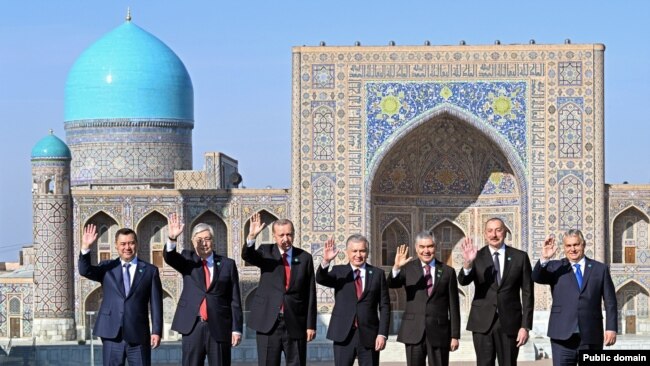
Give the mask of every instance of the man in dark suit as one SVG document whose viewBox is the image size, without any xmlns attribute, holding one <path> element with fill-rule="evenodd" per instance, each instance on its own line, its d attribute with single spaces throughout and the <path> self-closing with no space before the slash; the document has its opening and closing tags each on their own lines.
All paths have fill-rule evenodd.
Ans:
<svg viewBox="0 0 650 366">
<path fill-rule="evenodd" d="M 496 357 L 500 366 L 516 365 L 520 347 L 528 341 L 528 332 L 532 327 L 534 303 L 534 286 L 531 277 L 531 264 L 526 252 L 505 245 L 504 241 L 508 230 L 500 218 L 490 218 L 485 225 L 484 237 L 488 245 L 477 251 L 470 238 L 466 238 L 462 244 L 464 263 L 458 277 L 459 283 L 464 286 L 474 283 L 475 292 L 466 329 L 473 332 L 473 339 L 478 365 L 494 365 Z"/>
<path fill-rule="evenodd" d="M 585 257 L 585 241 L 581 230 L 569 230 L 563 237 L 564 252 L 566 257 L 560 260 L 551 260 L 558 250 L 554 237 L 547 238 L 542 249 L 541 256 L 532 273 L 533 280 L 538 283 L 550 285 L 553 299 L 547 334 L 551 339 L 553 365 L 577 365 L 579 350 L 603 350 L 603 344 L 610 346 L 616 343 L 617 323 L 617 303 L 615 291 L 608 267 L 602 263 Z M 603 332 L 601 300 L 605 304 L 606 320 L 606 331 Z"/>
<path fill-rule="evenodd" d="M 84 228 L 78 266 L 80 275 L 102 284 L 103 297 L 93 331 L 93 335 L 101 337 L 103 345 L 103 365 L 108 366 L 124 365 L 126 358 L 130 366 L 151 364 L 151 349 L 159 346 L 162 333 L 163 318 L 162 313 L 162 288 L 158 268 L 137 258 L 137 235 L 133 230 L 126 228 L 118 230 L 115 236 L 115 245 L 119 258 L 100 262 L 97 266 L 91 264 L 90 248 L 97 238 L 96 225 L 90 224 Z M 149 326 L 149 307 L 151 311 L 152 333 Z"/>
<path fill-rule="evenodd" d="M 184 227 L 176 214 L 171 214 L 168 220 L 168 230 L 169 240 L 163 253 L 165 262 L 178 271 L 183 277 L 183 289 L 177 306 L 172 325 L 172 329 L 182 334 L 183 366 L 203 366 L 206 356 L 210 366 L 226 366 L 231 364 L 231 347 L 237 346 L 241 340 L 243 318 L 242 313 L 238 273 L 235 263 L 232 259 L 216 254 L 213 249 L 214 233 L 212 226 L 202 223 L 197 224 L 192 231 L 191 240 L 195 251 L 185 249 L 179 254 L 176 250 L 176 242 Z"/>
<path fill-rule="evenodd" d="M 405 288 L 407 302 L 397 340 L 405 344 L 407 361 L 408 366 L 424 366 L 427 360 L 429 366 L 445 366 L 449 364 L 449 352 L 458 349 L 460 334 L 460 319 L 459 296 L 455 271 L 447 265 L 435 259 L 436 244 L 435 239 L 431 233 L 424 231 L 415 236 L 415 249 L 419 260 L 408 257 L 408 245 L 402 245 L 397 248 L 394 266 L 388 278 L 389 288 Z"/>
<path fill-rule="evenodd" d="M 257 332 L 258 362 L 260 366 L 279 366 L 283 351 L 287 365 L 306 365 L 306 343 L 314 339 L 316 330 L 316 290 L 314 278 L 314 268 L 312 256 L 308 252 L 293 246 L 294 236 L 294 228 L 292 222 L 286 219 L 277 220 L 272 225 L 272 233 L 276 244 L 264 244 L 255 249 L 255 239 L 265 226 L 261 221 L 260 214 L 256 213 L 252 216 L 247 242 L 242 251 L 242 259 L 251 264 L 260 268 L 261 274 L 249 314 L 248 325 Z"/>
<path fill-rule="evenodd" d="M 345 265 L 336 265 L 329 271 L 330 262 L 335 258 L 338 253 L 333 238 L 326 241 L 323 253 L 323 259 L 316 273 L 316 282 L 324 286 L 335 289 L 335 304 L 328 329 L 327 338 L 333 341 L 334 357 L 336 366 L 352 366 L 356 357 L 360 366 L 379 366 L 379 352 L 385 348 L 386 341 L 388 334 L 390 310 L 390 300 L 384 271 L 366 263 L 368 255 L 368 241 L 363 235 L 355 234 L 348 238 L 346 244 L 346 253 L 349 263 Z"/>
</svg>

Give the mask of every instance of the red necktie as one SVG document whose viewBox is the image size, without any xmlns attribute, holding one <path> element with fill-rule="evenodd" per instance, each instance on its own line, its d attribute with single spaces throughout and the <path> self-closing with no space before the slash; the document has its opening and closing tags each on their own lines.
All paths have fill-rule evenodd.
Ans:
<svg viewBox="0 0 650 366">
<path fill-rule="evenodd" d="M 363 289 L 362 279 L 361 279 L 360 275 L 360 271 L 361 270 L 357 269 L 354 271 L 355 275 L 355 287 L 357 299 L 360 299 L 362 295 Z"/>
<path fill-rule="evenodd" d="M 430 271 L 431 267 L 428 264 L 424 266 L 425 273 L 424 277 L 426 281 L 426 287 L 428 296 L 430 296 L 432 292 L 433 283 L 432 281 L 432 277 Z"/>
<path fill-rule="evenodd" d="M 203 320 L 207 320 L 208 318 L 207 307 L 207 301 L 205 296 L 202 302 L 201 301 L 200 310 L 200 315 Z M 203 262 L 203 268 L 205 276 L 205 280 L 206 290 L 206 292 L 210 285 L 210 273 L 207 265 L 207 261 L 203 259 L 202 264 Z"/>
</svg>

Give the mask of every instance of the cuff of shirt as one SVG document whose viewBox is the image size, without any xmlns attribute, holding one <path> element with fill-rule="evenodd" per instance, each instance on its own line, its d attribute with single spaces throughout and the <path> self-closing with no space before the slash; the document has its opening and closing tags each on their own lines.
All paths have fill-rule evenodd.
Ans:
<svg viewBox="0 0 650 366">
<path fill-rule="evenodd" d="M 254 240 L 248 240 L 247 238 L 246 245 L 249 247 L 254 246 L 256 241 Z"/>
<path fill-rule="evenodd" d="M 472 268 L 468 269 L 463 268 L 464 274 L 467 275 L 471 272 Z"/>
<path fill-rule="evenodd" d="M 330 262 L 328 262 L 322 261 L 321 263 L 321 267 L 324 269 L 328 268 L 330 266 Z"/>
<path fill-rule="evenodd" d="M 234 335 L 238 335 L 240 336 L 243 334 L 240 332 L 236 331 L 232 331 L 233 336 Z"/>
<path fill-rule="evenodd" d="M 540 258 L 539 262 L 541 267 L 545 267 L 550 261 L 550 259 L 546 259 Z"/>
<path fill-rule="evenodd" d="M 82 255 L 86 255 L 86 254 L 90 253 L 91 249 L 82 249 L 81 252 Z"/>
<path fill-rule="evenodd" d="M 171 242 L 173 241 L 168 240 L 166 244 L 166 251 L 169 252 L 174 251 L 176 248 L 176 242 Z"/>
<path fill-rule="evenodd" d="M 394 278 L 398 276 L 401 270 L 402 269 L 396 269 L 398 270 L 392 269 L 392 275 Z"/>
</svg>

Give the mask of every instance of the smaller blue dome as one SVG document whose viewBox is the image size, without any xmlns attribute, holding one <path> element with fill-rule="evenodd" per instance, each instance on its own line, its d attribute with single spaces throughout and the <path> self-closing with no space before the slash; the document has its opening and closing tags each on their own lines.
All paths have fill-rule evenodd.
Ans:
<svg viewBox="0 0 650 366">
<path fill-rule="evenodd" d="M 31 155 L 31 159 L 51 159 L 55 158 L 66 159 L 71 159 L 71 152 L 66 143 L 54 135 L 51 129 L 50 132 L 47 136 L 42 139 L 33 147 Z"/>
</svg>

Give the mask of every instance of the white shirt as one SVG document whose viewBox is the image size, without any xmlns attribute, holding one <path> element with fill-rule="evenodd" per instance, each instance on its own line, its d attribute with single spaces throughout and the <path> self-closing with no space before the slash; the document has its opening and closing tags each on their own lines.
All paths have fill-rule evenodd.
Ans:
<svg viewBox="0 0 650 366">
<path fill-rule="evenodd" d="M 137 265 L 137 256 L 130 261 L 131 262 L 127 262 L 123 261 L 120 257 L 120 260 L 122 268 L 122 272 L 124 272 L 124 266 L 126 263 L 130 263 L 129 271 L 130 279 L 130 285 L 134 284 L 133 283 Z"/>
<path fill-rule="evenodd" d="M 430 267 L 430 273 L 432 280 L 432 286 L 435 282 L 435 260 L 433 260 L 428 264 Z M 392 270 L 392 274 L 393 278 L 397 277 L 401 270 L 401 268 L 396 270 L 394 269 Z M 423 276 L 427 274 L 424 267 L 428 265 L 420 260 L 421 264 L 421 268 L 423 273 Z"/>
<path fill-rule="evenodd" d="M 506 247 L 505 243 L 502 243 L 501 247 L 499 249 L 495 250 L 490 246 L 488 246 L 491 256 L 492 261 L 494 261 L 494 254 L 495 252 L 499 252 L 499 266 L 500 264 L 499 272 L 502 278 L 503 276 L 504 270 L 505 260 L 508 260 L 505 257 L 505 247 Z M 467 275 L 470 273 L 473 267 L 468 269 L 463 268 L 464 274 Z"/>
</svg>

